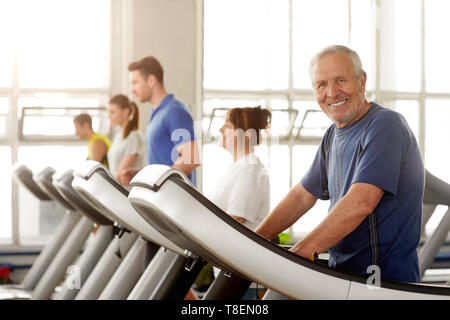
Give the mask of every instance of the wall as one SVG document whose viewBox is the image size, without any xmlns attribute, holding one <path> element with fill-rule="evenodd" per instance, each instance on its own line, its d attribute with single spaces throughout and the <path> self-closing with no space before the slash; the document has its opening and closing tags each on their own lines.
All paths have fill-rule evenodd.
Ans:
<svg viewBox="0 0 450 320">
<path fill-rule="evenodd" d="M 201 83 L 202 53 L 201 24 L 202 0 L 112 0 L 112 44 L 111 95 L 122 93 L 130 95 L 129 74 L 127 67 L 130 62 L 147 55 L 153 55 L 160 60 L 165 70 L 165 82 L 167 90 L 175 95 L 189 106 L 195 119 L 201 119 Z M 41 246 L 32 247 L 27 245 L 20 245 L 1 250 L 0 263 L 11 263 L 22 266 L 31 265 Z M 150 104 L 140 104 L 141 118 L 141 129 L 144 131 L 150 116 Z M 23 269 L 17 269 L 10 275 L 15 282 L 21 282 L 27 268 Z M 197 170 L 198 187 L 201 188 L 201 170 Z M 16 255 L 17 250 L 22 253 Z M 21 252 L 26 251 L 27 255 Z"/>
<path fill-rule="evenodd" d="M 123 0 L 117 5 L 121 7 L 115 19 L 120 19 L 120 31 L 115 34 L 121 39 L 114 39 L 116 46 L 120 48 L 120 56 L 118 56 L 120 70 L 113 71 L 113 91 L 121 90 L 129 94 L 129 77 L 127 69 L 128 63 L 148 55 L 153 55 L 159 59 L 165 71 L 165 85 L 167 90 L 189 106 L 195 119 L 199 119 L 201 105 L 197 90 L 200 76 L 201 79 L 201 67 L 198 63 L 197 54 L 199 37 L 197 36 L 199 16 L 198 11 L 200 1 L 194 0 Z M 144 129 L 149 119 L 150 107 L 148 103 L 140 104 L 142 117 L 141 126 Z"/>
</svg>

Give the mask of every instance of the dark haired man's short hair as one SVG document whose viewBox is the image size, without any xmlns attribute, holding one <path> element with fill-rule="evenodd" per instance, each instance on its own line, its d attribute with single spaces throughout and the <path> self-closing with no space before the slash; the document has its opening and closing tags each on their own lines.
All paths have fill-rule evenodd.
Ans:
<svg viewBox="0 0 450 320">
<path fill-rule="evenodd" d="M 83 114 L 85 113 L 81 114 L 80 114 L 75 117 L 74 117 L 73 121 L 82 126 L 87 122 L 92 129 L 92 119 L 90 115 L 88 114 Z"/>
<path fill-rule="evenodd" d="M 149 75 L 154 75 L 160 84 L 163 84 L 164 76 L 164 72 L 162 67 L 159 61 L 155 57 L 151 56 L 146 57 L 142 58 L 138 61 L 132 62 L 128 65 L 128 70 L 133 71 L 138 70 L 143 77 L 147 79 Z"/>
</svg>

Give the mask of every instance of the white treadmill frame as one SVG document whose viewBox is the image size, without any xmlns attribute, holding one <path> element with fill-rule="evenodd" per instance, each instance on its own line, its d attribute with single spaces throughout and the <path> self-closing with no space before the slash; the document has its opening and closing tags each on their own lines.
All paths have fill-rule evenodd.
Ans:
<svg viewBox="0 0 450 320">
<path fill-rule="evenodd" d="M 158 165 L 150 165 L 141 170 L 133 179 L 129 199 L 135 208 L 139 206 L 148 208 L 148 210 L 136 210 L 154 227 L 178 245 L 190 240 L 192 245 L 186 245 L 186 249 L 214 264 L 231 272 L 236 272 L 288 297 L 295 299 L 450 299 L 450 288 L 446 287 L 386 281 L 381 281 L 380 287 L 374 289 L 366 284 L 366 278 L 338 271 L 305 259 L 274 244 L 258 235 L 236 221 L 182 180 L 187 180 L 181 172 L 170 167 Z M 172 175 L 178 175 L 180 179 L 176 179 Z M 157 215 L 158 219 L 152 219 Z"/>
<path fill-rule="evenodd" d="M 184 255 L 184 250 L 175 245 L 146 222 L 135 210 L 128 201 L 123 201 L 111 202 L 116 197 L 126 197 L 125 194 L 119 191 L 123 187 L 119 185 L 103 165 L 95 161 L 89 160 L 84 162 L 81 166 L 74 171 L 74 179 L 72 183 L 73 188 L 84 198 L 91 203 L 96 205 L 99 209 L 124 227 L 148 240 L 166 248 L 179 254 Z M 94 193 L 98 198 L 92 197 Z M 102 189 L 102 193 L 97 191 Z M 115 188 L 114 184 L 118 185 Z"/>
</svg>

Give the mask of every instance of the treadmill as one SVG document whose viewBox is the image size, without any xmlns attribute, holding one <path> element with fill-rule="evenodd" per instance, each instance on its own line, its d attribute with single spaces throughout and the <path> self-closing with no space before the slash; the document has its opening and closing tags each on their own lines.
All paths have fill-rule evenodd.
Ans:
<svg viewBox="0 0 450 320">
<path fill-rule="evenodd" d="M 426 239 L 424 243 L 418 252 L 421 277 L 426 278 L 425 272 L 430 269 L 440 249 L 444 244 L 450 231 L 450 185 L 433 175 L 428 171 L 426 171 L 425 180 L 425 189 L 423 199 L 423 203 L 434 209 L 438 205 L 443 205 L 447 206 L 447 210 L 436 229 L 430 237 Z M 450 279 L 446 284 L 450 286 Z M 447 274 L 447 279 L 449 278 Z"/>
<path fill-rule="evenodd" d="M 87 159 L 74 173 L 75 178 L 72 184 L 74 188 L 80 195 L 107 214 L 113 217 L 117 224 L 132 234 L 139 236 L 135 244 L 143 241 L 158 245 L 158 250 L 143 272 L 138 271 L 128 272 L 129 277 L 140 276 L 136 281 L 128 281 L 122 286 L 117 286 L 117 274 L 123 274 L 118 269 L 101 294 L 97 292 L 93 295 L 88 293 L 80 297 L 86 287 L 83 287 L 77 299 L 83 299 L 87 297 L 97 299 L 128 299 L 132 300 L 153 299 L 168 299 L 183 298 L 191 286 L 202 266 L 200 263 L 194 268 L 189 257 L 185 254 L 184 250 L 174 244 L 148 224 L 133 208 L 128 200 L 128 190 L 118 183 L 101 163 Z M 102 266 L 100 262 L 96 267 L 105 272 L 111 274 L 106 265 Z M 112 285 L 117 288 L 115 295 L 105 293 Z M 119 268 L 125 265 L 133 265 L 132 261 L 128 262 L 124 260 Z M 103 279 L 100 285 L 104 286 Z M 91 291 L 95 289 L 85 289 Z"/>
<path fill-rule="evenodd" d="M 20 285 L 4 285 L 0 286 L 0 299 L 29 299 L 32 292 L 55 256 L 74 227 L 78 223 L 80 216 L 70 204 L 60 196 L 52 184 L 52 177 L 55 173 L 54 169 L 50 167 L 45 168 L 38 174 L 34 174 L 27 166 L 17 163 L 13 167 L 13 177 L 16 183 L 23 185 L 28 190 L 37 198 L 42 201 L 54 200 L 60 203 L 66 209 L 66 213 L 45 245 L 24 278 Z"/>
<path fill-rule="evenodd" d="M 34 289 L 30 299 L 36 300 L 51 299 L 71 299 L 79 289 L 81 284 L 95 265 L 108 244 L 112 238 L 112 226 L 113 222 L 102 214 L 94 207 L 84 201 L 73 189 L 71 185 L 73 178 L 73 171 L 69 170 L 60 174 L 53 175 L 53 184 L 55 188 L 66 201 L 82 215 L 80 219 L 69 235 L 49 266 Z M 85 247 L 81 255 L 79 255 L 85 243 L 94 227 L 94 223 L 100 226 L 92 239 Z M 62 280 L 67 270 L 69 274 L 66 278 L 64 283 L 61 287 L 59 292 L 53 293 L 60 280 Z M 75 265 L 72 264 L 76 261 Z"/>
<path fill-rule="evenodd" d="M 194 256 L 201 257 L 219 268 L 261 284 L 269 289 L 264 299 L 276 299 L 283 297 L 291 299 L 450 299 L 450 287 L 436 286 L 381 280 L 379 286 L 368 285 L 366 277 L 339 271 L 322 264 L 308 260 L 293 253 L 258 235 L 229 216 L 186 182 L 186 176 L 180 171 L 164 165 L 149 165 L 140 171 L 131 181 L 132 188 L 129 195 L 129 199 L 136 210 L 148 223 L 176 244 L 183 247 Z"/>
<path fill-rule="evenodd" d="M 127 212 L 128 208 L 123 206 L 123 202 L 120 202 L 121 197 L 126 197 L 122 192 L 129 193 L 115 182 L 121 188 L 115 189 L 112 194 L 109 184 L 92 184 L 95 180 L 96 175 L 92 176 L 90 168 L 100 166 L 105 175 L 110 176 L 109 171 L 100 163 L 92 160 L 88 160 L 75 170 L 74 175 L 73 187 L 83 199 L 95 206 L 101 211 L 111 217 L 115 222 L 116 236 L 115 242 L 111 244 L 105 252 L 97 265 L 76 297 L 76 300 L 90 300 L 94 299 L 105 300 L 125 300 L 150 261 L 152 261 L 159 246 L 149 242 L 139 237 L 137 233 L 120 219 L 117 219 L 115 212 Z"/>
</svg>

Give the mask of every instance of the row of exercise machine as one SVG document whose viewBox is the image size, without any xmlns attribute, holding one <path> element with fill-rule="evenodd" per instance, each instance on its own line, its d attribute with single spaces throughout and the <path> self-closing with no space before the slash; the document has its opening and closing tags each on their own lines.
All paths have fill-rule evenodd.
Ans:
<svg viewBox="0 0 450 320">
<path fill-rule="evenodd" d="M 55 200 L 66 209 L 66 213 L 26 275 L 20 285 L 0 285 L 0 299 L 109 300 L 180 300 L 184 298 L 205 264 L 210 263 L 222 270 L 203 296 L 203 300 L 240 300 L 254 281 L 268 289 L 262 299 L 450 299 L 450 287 L 444 285 L 414 284 L 381 280 L 374 289 L 365 277 L 339 271 L 301 257 L 251 231 L 224 212 L 201 194 L 181 171 L 162 165 L 148 165 L 133 178 L 130 191 L 119 184 L 102 164 L 87 160 L 75 169 L 60 173 L 48 167 L 36 174 L 24 165 L 15 164 L 13 171 L 14 180 L 22 185 L 40 200 Z M 450 208 L 436 230 L 418 251 L 422 276 L 432 264 L 450 229 Z M 450 206 L 450 186 L 427 172 L 424 204 L 432 208 L 440 204 Z M 95 226 L 99 226 L 93 237 L 87 241 Z"/>
</svg>

